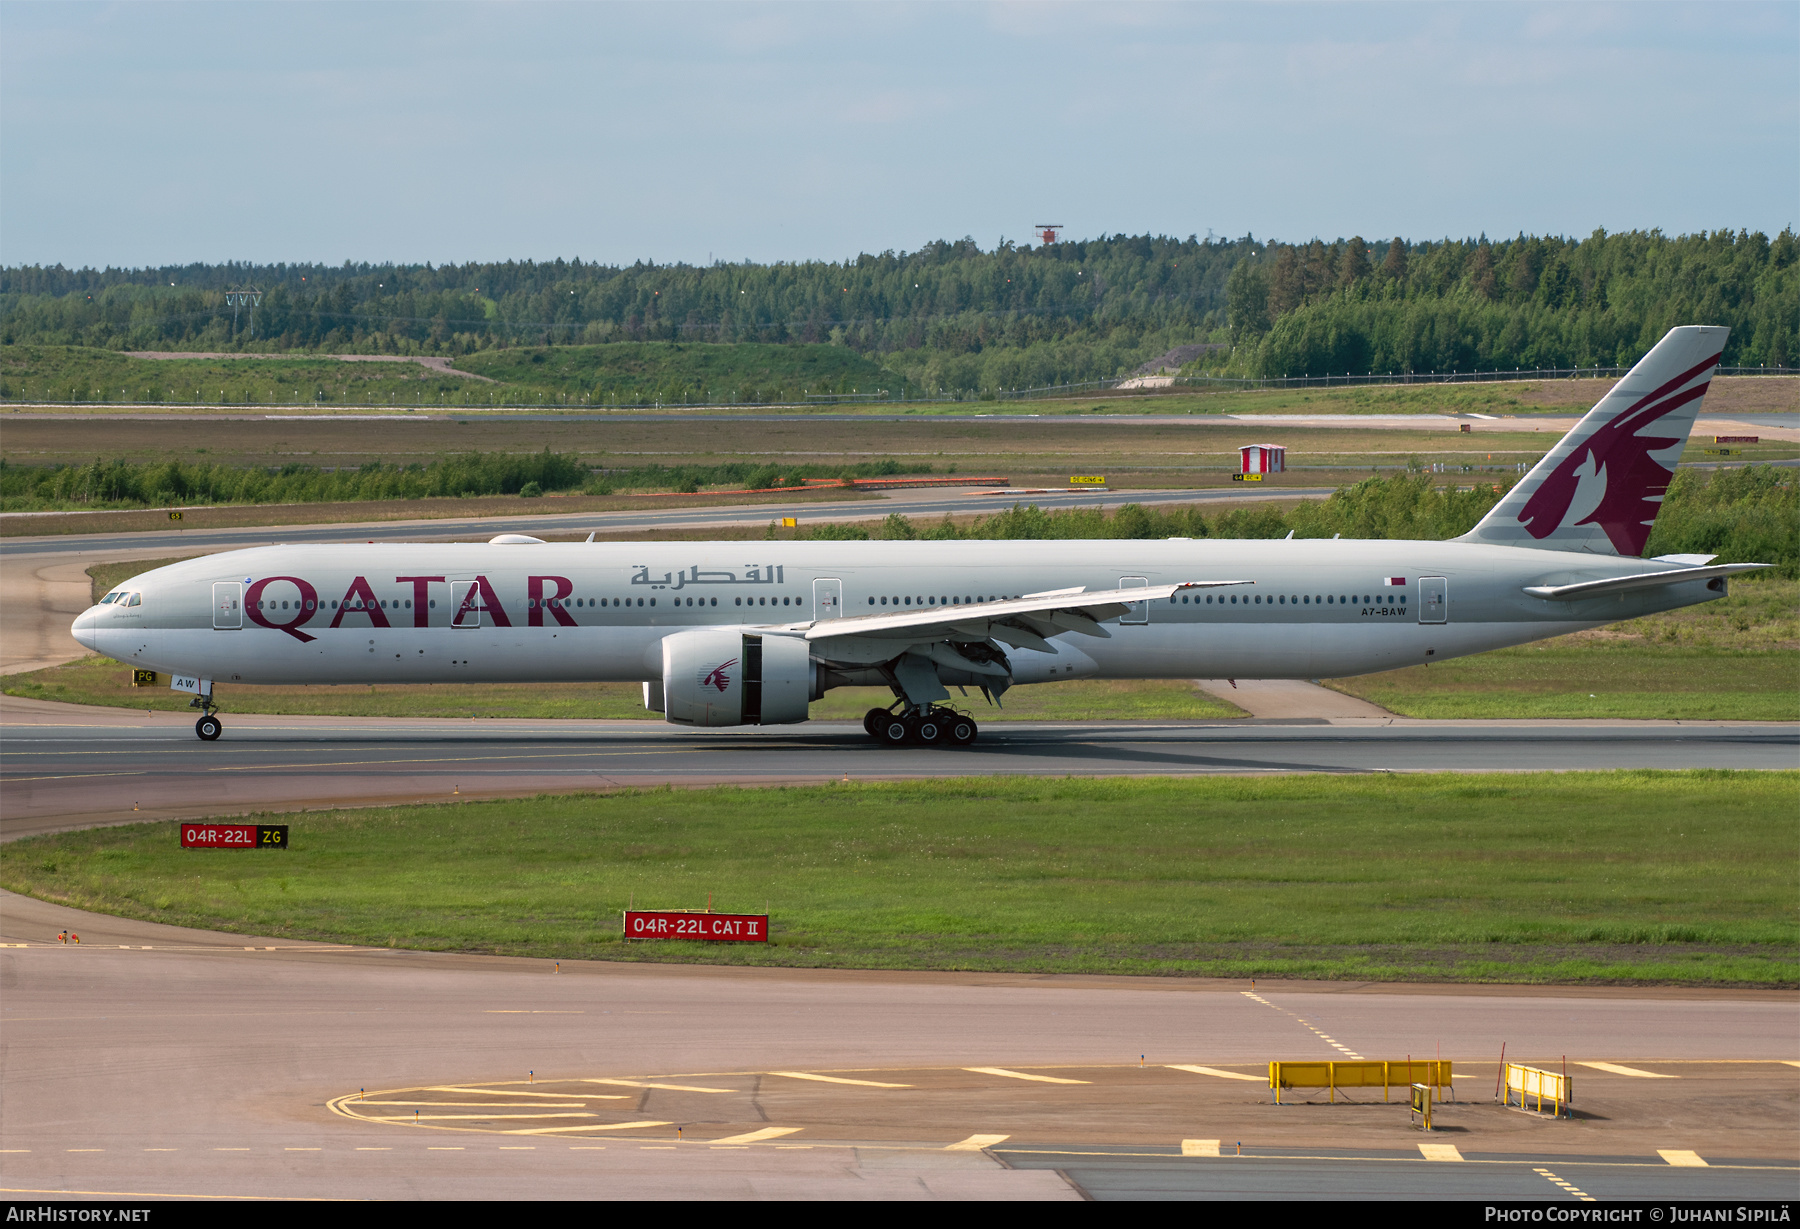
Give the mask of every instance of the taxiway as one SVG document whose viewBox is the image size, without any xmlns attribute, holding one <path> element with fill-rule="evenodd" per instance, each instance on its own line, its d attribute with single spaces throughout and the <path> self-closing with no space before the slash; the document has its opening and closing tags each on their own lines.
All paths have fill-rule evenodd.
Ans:
<svg viewBox="0 0 1800 1229">
<path fill-rule="evenodd" d="M 1784 769 L 1800 764 L 1800 724 L 1737 722 L 1429 721 L 1394 718 L 1287 719 L 1196 722 L 991 723 L 971 748 L 882 747 L 856 726 L 829 722 L 756 730 L 689 731 L 650 721 L 396 719 L 225 715 L 225 734 L 216 744 L 199 742 L 186 714 L 81 707 L 6 697 L 0 699 L 6 753 L 0 757 L 0 839 L 100 824 L 332 806 L 380 805 L 658 785 L 772 784 L 968 775 L 1157 775 L 1582 770 L 1646 767 Z"/>
</svg>

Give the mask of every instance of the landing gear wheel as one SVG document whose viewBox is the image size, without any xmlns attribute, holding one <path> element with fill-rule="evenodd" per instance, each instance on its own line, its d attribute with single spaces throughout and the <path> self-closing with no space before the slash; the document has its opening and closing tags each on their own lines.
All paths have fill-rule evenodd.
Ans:
<svg viewBox="0 0 1800 1229">
<path fill-rule="evenodd" d="M 923 715 L 917 720 L 913 735 L 920 744 L 928 746 L 935 746 L 946 740 L 947 726 L 941 715 L 935 712 L 930 712 Z"/>
<path fill-rule="evenodd" d="M 872 737 L 878 737 L 881 724 L 890 716 L 888 710 L 880 708 L 871 708 L 865 715 L 863 722 L 865 732 Z"/>
<path fill-rule="evenodd" d="M 216 716 L 208 714 L 203 716 L 197 721 L 195 729 L 199 738 L 206 741 L 216 741 L 222 733 L 222 724 Z"/>
<path fill-rule="evenodd" d="M 978 736 L 978 727 L 973 718 L 955 714 L 946 723 L 946 734 L 948 741 L 955 745 L 966 746 L 973 744 Z"/>
<path fill-rule="evenodd" d="M 876 738 L 885 745 L 898 746 L 905 744 L 910 739 L 911 731 L 906 721 L 890 714 L 883 713 L 883 719 L 877 726 L 875 733 Z"/>
</svg>

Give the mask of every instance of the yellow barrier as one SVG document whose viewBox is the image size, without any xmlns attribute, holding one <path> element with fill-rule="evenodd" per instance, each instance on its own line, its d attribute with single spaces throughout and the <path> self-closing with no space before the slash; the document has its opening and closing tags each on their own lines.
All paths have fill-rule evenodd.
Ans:
<svg viewBox="0 0 1800 1229">
<path fill-rule="evenodd" d="M 1504 1082 L 1503 1105 L 1513 1106 L 1513 1094 L 1518 1093 L 1518 1107 L 1524 1110 L 1528 1098 L 1535 1098 L 1535 1111 L 1541 1113 L 1545 1099 L 1551 1100 L 1553 1116 L 1561 1116 L 1572 1099 L 1572 1082 L 1569 1076 L 1507 1062 L 1504 1068 Z"/>
<path fill-rule="evenodd" d="M 1333 1104 L 1338 1088 L 1382 1087 L 1384 1103 L 1391 1087 L 1424 1084 L 1433 1088 L 1436 1099 L 1443 1100 L 1444 1089 L 1450 1089 L 1453 1097 L 1451 1060 L 1411 1060 L 1395 1061 L 1271 1061 L 1269 1065 L 1269 1084 L 1276 1104 L 1280 1104 L 1282 1089 L 1327 1087 Z"/>
</svg>

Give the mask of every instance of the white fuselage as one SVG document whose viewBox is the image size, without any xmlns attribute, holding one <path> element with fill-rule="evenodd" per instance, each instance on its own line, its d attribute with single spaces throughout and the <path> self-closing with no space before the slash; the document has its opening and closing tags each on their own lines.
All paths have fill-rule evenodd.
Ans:
<svg viewBox="0 0 1800 1229">
<path fill-rule="evenodd" d="M 1578 601 L 1551 601 L 1523 593 L 1526 585 L 1564 584 L 1643 572 L 1645 560 L 1462 542 L 1202 539 L 1157 541 L 769 542 L 581 544 L 353 544 L 256 548 L 189 560 L 146 573 L 119 587 L 142 597 L 91 608 L 74 623 L 76 639 L 99 653 L 142 668 L 246 684 L 656 680 L 662 672 L 661 641 L 674 632 L 724 627 L 801 631 L 818 619 L 905 612 L 1078 587 L 1094 591 L 1223 579 L 1253 583 L 1162 599 L 1105 624 L 1110 637 L 1055 636 L 1056 654 L 1019 650 L 1012 655 L 1015 684 L 1070 678 L 1318 678 L 1369 673 L 1511 645 L 1720 597 L 1725 586 L 1699 580 Z"/>
</svg>

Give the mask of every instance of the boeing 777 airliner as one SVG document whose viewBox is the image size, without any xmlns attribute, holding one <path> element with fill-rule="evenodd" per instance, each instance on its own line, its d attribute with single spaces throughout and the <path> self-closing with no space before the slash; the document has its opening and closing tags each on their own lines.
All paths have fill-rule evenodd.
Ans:
<svg viewBox="0 0 1800 1229">
<path fill-rule="evenodd" d="M 810 703 L 835 686 L 887 686 L 894 704 L 869 711 L 864 727 L 884 743 L 969 744 L 978 734 L 974 719 L 945 705 L 952 686 L 999 698 L 1009 687 L 1086 678 L 1308 678 L 1356 675 L 1508 646 L 1723 597 L 1728 575 L 1765 564 L 1709 565 L 1711 556 L 1639 558 L 1728 337 L 1724 327 L 1675 327 L 1469 533 L 1451 541 L 1253 540 L 548 544 L 514 534 L 477 544 L 353 544 L 268 547 L 221 553 L 149 571 L 116 588 L 72 625 L 83 646 L 136 667 L 166 671 L 195 698 L 201 739 L 220 737 L 213 684 L 642 681 L 646 707 L 688 727 L 804 722 Z"/>
</svg>

